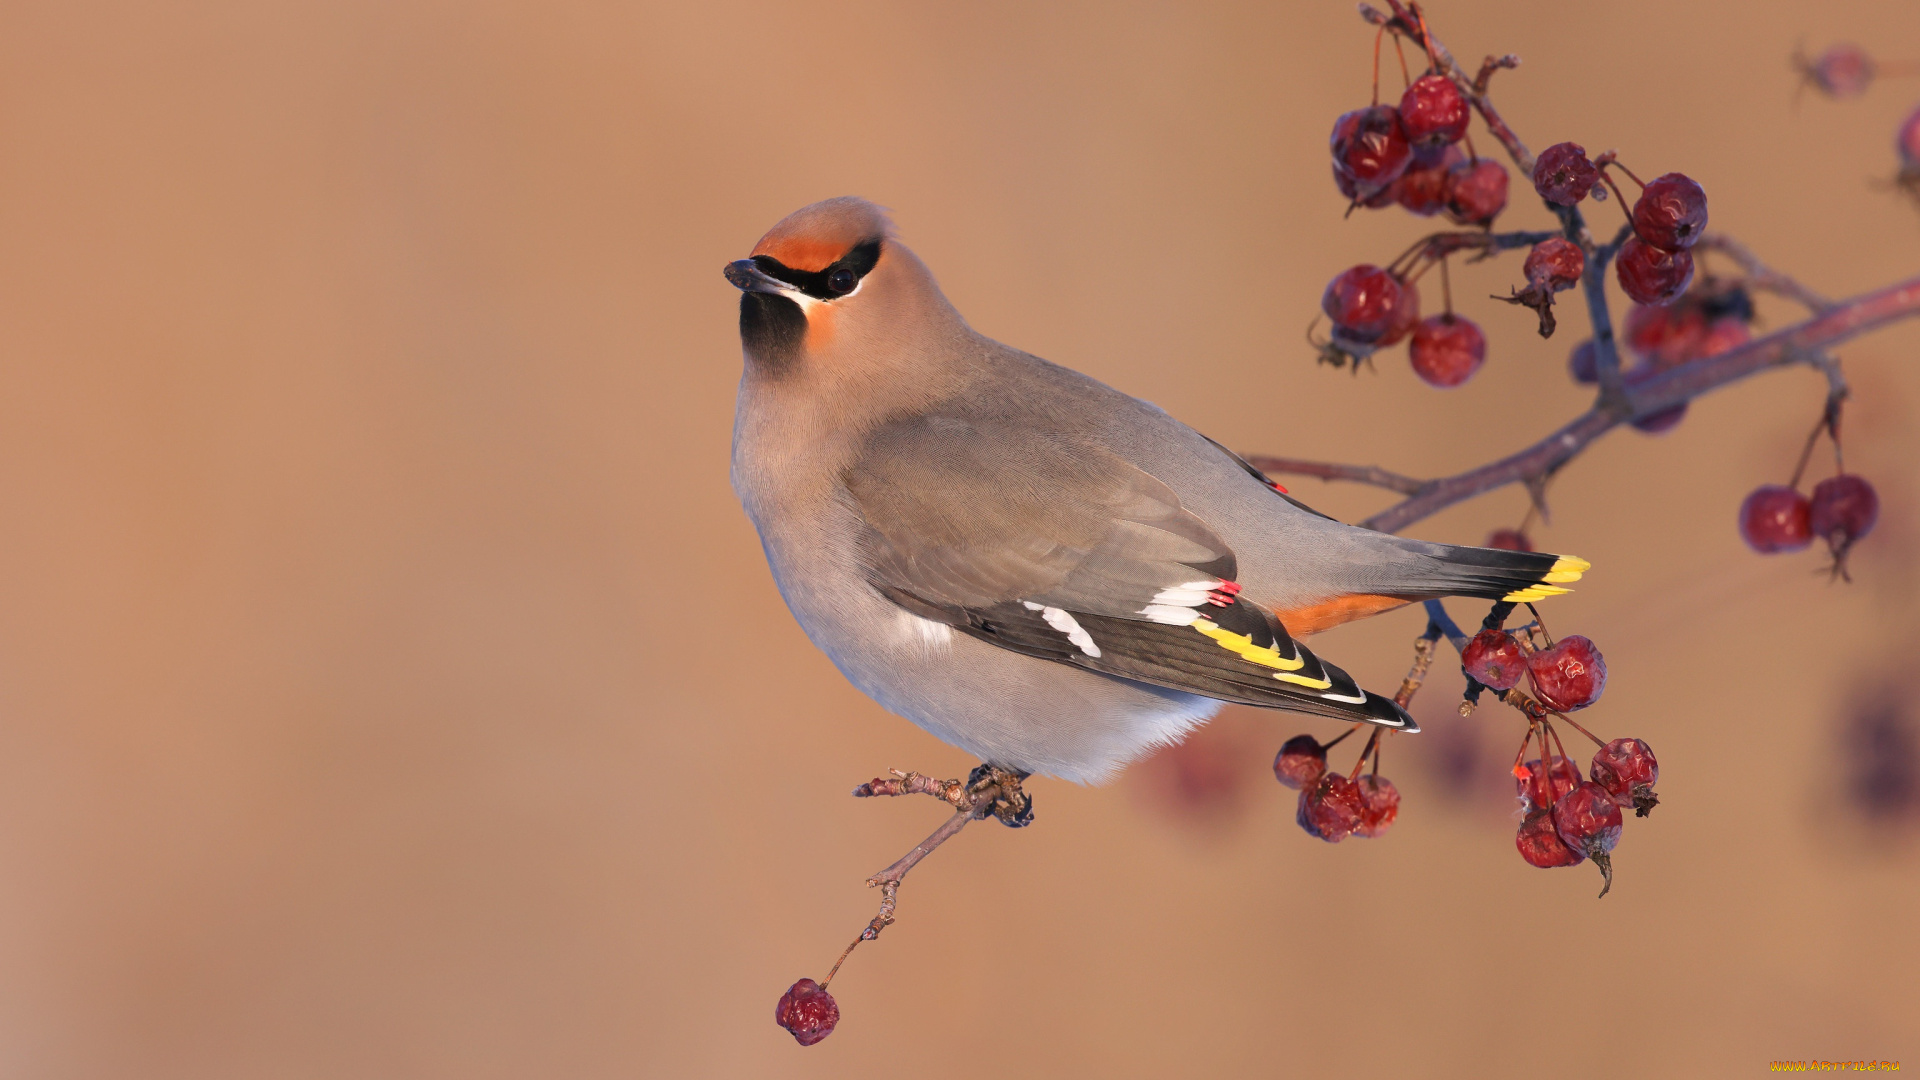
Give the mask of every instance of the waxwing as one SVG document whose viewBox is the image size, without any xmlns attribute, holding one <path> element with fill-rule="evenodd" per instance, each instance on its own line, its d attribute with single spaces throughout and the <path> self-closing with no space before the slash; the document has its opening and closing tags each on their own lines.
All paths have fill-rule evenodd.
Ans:
<svg viewBox="0 0 1920 1080">
<path fill-rule="evenodd" d="M 724 274 L 739 289 L 744 368 L 737 401 L 731 479 L 760 536 L 779 589 L 805 632 L 861 691 L 940 738 L 1003 770 L 1099 781 L 1152 748 L 1177 740 L 1227 701 L 1417 731 L 1407 712 L 1306 648 L 1299 637 L 1426 598 L 1461 596 L 1522 602 L 1562 593 L 1589 565 L 1574 557 L 1427 543 L 1342 524 L 1295 501 L 1240 458 L 1148 403 L 974 332 L 946 300 L 926 266 L 898 240 L 884 211 L 861 198 L 817 202 L 782 220 Z"/>
</svg>

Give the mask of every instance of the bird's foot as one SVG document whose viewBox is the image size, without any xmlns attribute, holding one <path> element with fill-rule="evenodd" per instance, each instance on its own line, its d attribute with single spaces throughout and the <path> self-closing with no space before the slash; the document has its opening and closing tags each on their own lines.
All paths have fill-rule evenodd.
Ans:
<svg viewBox="0 0 1920 1080">
<path fill-rule="evenodd" d="M 1029 774 L 983 763 L 974 769 L 969 776 L 966 790 L 975 801 L 975 814 L 991 814 L 1008 827 L 1019 828 L 1032 824 L 1034 814 L 1032 798 L 1023 791 L 1022 783 Z"/>
</svg>

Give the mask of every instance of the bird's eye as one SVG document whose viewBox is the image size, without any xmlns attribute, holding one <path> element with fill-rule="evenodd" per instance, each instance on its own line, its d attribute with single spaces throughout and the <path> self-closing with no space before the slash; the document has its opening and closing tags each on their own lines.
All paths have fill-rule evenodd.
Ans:
<svg viewBox="0 0 1920 1080">
<path fill-rule="evenodd" d="M 850 269 L 842 267 L 834 270 L 828 277 L 828 286 L 834 293 L 844 295 L 853 291 L 858 282 L 858 276 Z"/>
</svg>

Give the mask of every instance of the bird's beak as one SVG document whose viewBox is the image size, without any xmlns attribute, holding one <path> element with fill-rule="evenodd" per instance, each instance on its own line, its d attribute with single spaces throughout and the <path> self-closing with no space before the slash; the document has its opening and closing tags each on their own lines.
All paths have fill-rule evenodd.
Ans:
<svg viewBox="0 0 1920 1080">
<path fill-rule="evenodd" d="M 750 259 L 742 259 L 728 263 L 724 270 L 724 275 L 729 282 L 744 292 L 756 292 L 781 294 L 795 291 L 792 287 L 766 274 Z"/>
</svg>

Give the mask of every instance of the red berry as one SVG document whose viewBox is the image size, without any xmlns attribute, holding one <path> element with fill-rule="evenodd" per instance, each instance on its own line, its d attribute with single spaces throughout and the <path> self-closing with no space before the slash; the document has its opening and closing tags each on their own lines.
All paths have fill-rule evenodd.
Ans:
<svg viewBox="0 0 1920 1080">
<path fill-rule="evenodd" d="M 1302 790 L 1298 803 L 1297 822 L 1309 834 L 1335 844 L 1352 834 L 1361 823 L 1364 805 L 1359 787 L 1338 773 L 1327 773 L 1312 785 Z"/>
<path fill-rule="evenodd" d="M 1538 156 L 1532 178 L 1537 191 L 1547 202 L 1562 206 L 1574 206 L 1586 196 L 1598 179 L 1598 169 L 1587 159 L 1583 146 L 1570 142 L 1563 142 L 1549 147 Z"/>
<path fill-rule="evenodd" d="M 1569 355 L 1569 371 L 1575 382 L 1582 384 L 1597 384 L 1597 353 L 1592 339 L 1587 339 L 1576 345 Z"/>
<path fill-rule="evenodd" d="M 1562 867 L 1576 865 L 1584 860 L 1584 856 L 1566 845 L 1560 838 L 1555 828 L 1550 809 L 1534 809 L 1525 816 L 1516 836 L 1516 846 L 1523 858 L 1531 865 L 1542 868 Z"/>
<path fill-rule="evenodd" d="M 1591 763 L 1590 774 L 1592 781 L 1601 786 L 1621 808 L 1635 808 L 1637 816 L 1645 817 L 1659 800 L 1652 790 L 1659 777 L 1658 764 L 1648 744 L 1636 738 L 1623 738 L 1613 740 L 1597 751 Z"/>
<path fill-rule="evenodd" d="M 1451 184 L 1453 166 L 1465 159 L 1457 146 L 1449 146 L 1431 163 L 1424 162 L 1417 156 L 1394 186 L 1397 201 L 1407 210 L 1421 216 L 1431 216 L 1445 209 Z"/>
<path fill-rule="evenodd" d="M 1629 348 L 1658 371 L 1683 363 L 1695 355 L 1708 332 L 1705 316 L 1699 307 L 1684 302 L 1661 306 L 1632 305 L 1625 316 L 1622 336 Z"/>
<path fill-rule="evenodd" d="M 1603 656 L 1589 639 L 1580 635 L 1570 635 L 1548 648 L 1536 653 L 1528 659 L 1529 674 L 1538 697 L 1548 708 L 1558 712 L 1570 712 L 1592 705 L 1602 694 L 1608 676 Z"/>
<path fill-rule="evenodd" d="M 1542 767 L 1540 759 L 1531 759 L 1514 769 L 1516 791 L 1524 809 L 1530 810 L 1543 806 L 1549 807 L 1582 781 L 1577 767 L 1565 756 L 1555 756 L 1550 771 L 1545 778 L 1546 790 L 1542 799 L 1540 771 Z"/>
<path fill-rule="evenodd" d="M 1312 735 L 1302 734 L 1291 738 L 1284 743 L 1273 764 L 1274 773 L 1281 784 L 1291 789 L 1299 790 L 1316 782 L 1326 770 L 1327 751 Z"/>
<path fill-rule="evenodd" d="M 1693 259 L 1686 250 L 1664 251 L 1634 236 L 1628 238 L 1621 248 L 1616 260 L 1617 277 L 1622 288 L 1629 298 L 1643 304 L 1664 304 L 1679 296 L 1693 279 Z"/>
<path fill-rule="evenodd" d="M 1561 237 L 1553 237 L 1539 243 L 1531 249 L 1523 265 L 1523 271 L 1530 285 L 1536 285 L 1553 292 L 1563 291 L 1577 283 L 1586 266 L 1584 254 L 1578 245 Z"/>
<path fill-rule="evenodd" d="M 1397 818 L 1401 796 L 1391 781 L 1373 774 L 1361 776 L 1356 782 L 1361 804 L 1360 819 L 1352 835 L 1371 838 L 1384 834 Z"/>
<path fill-rule="evenodd" d="M 1404 137 L 1416 149 L 1433 150 L 1459 141 L 1466 132 L 1470 117 L 1469 105 L 1450 79 L 1441 74 L 1430 74 L 1421 77 L 1408 86 L 1399 104 L 1398 112 Z"/>
<path fill-rule="evenodd" d="M 1822 481 L 1814 488 L 1809 512 L 1811 533 L 1826 540 L 1836 560 L 1836 572 L 1844 574 L 1845 555 L 1853 544 L 1870 533 L 1876 524 L 1879 509 L 1877 495 L 1871 484 L 1857 475 L 1841 474 Z"/>
<path fill-rule="evenodd" d="M 1405 339 L 1419 323 L 1419 296 L 1415 285 L 1412 281 L 1399 282 L 1400 300 L 1394 307 L 1392 319 L 1385 334 L 1374 344 L 1377 349 L 1394 345 Z"/>
<path fill-rule="evenodd" d="M 1715 319 L 1710 323 L 1706 332 L 1690 359 L 1706 358 L 1719 355 L 1748 342 L 1752 337 L 1746 323 L 1737 317 L 1727 316 Z"/>
<path fill-rule="evenodd" d="M 1740 505 L 1739 528 L 1743 539 L 1756 552 L 1766 554 L 1796 551 L 1806 548 L 1812 541 L 1809 500 L 1793 488 L 1777 485 L 1764 485 L 1751 492 Z"/>
<path fill-rule="evenodd" d="M 1416 374 L 1431 386 L 1450 389 L 1463 383 L 1485 362 L 1485 337 L 1474 322 L 1448 313 L 1422 320 L 1415 330 L 1409 350 L 1410 361 Z"/>
<path fill-rule="evenodd" d="M 1396 110 L 1388 106 L 1376 105 L 1344 114 L 1336 121 L 1330 140 L 1330 146 L 1337 173 L 1345 175 L 1360 199 L 1370 198 L 1388 186 L 1404 172 L 1412 157 Z"/>
<path fill-rule="evenodd" d="M 1531 552 L 1536 550 L 1526 533 L 1516 530 L 1503 528 L 1491 532 L 1483 546 L 1490 548 L 1526 552 Z"/>
<path fill-rule="evenodd" d="M 1669 252 L 1680 251 L 1694 246 L 1707 224 L 1707 202 L 1703 189 L 1692 179 L 1680 173 L 1668 173 L 1646 184 L 1632 211 L 1632 220 L 1635 233 L 1645 243 Z"/>
<path fill-rule="evenodd" d="M 1457 164 L 1451 168 L 1446 209 L 1450 219 L 1463 226 L 1482 226 L 1490 224 L 1507 205 L 1508 173 L 1504 166 L 1490 159 L 1479 159 Z"/>
<path fill-rule="evenodd" d="M 1385 207 L 1394 203 L 1401 180 L 1396 180 L 1363 198 L 1353 181 L 1336 163 L 1333 167 L 1333 173 L 1338 190 L 1349 202 L 1369 209 Z"/>
<path fill-rule="evenodd" d="M 1811 61 L 1799 60 L 1798 64 L 1806 81 L 1829 97 L 1844 99 L 1858 96 L 1866 91 L 1876 74 L 1876 66 L 1870 56 L 1858 46 L 1847 43 L 1840 43 L 1832 46 Z"/>
<path fill-rule="evenodd" d="M 1604 897 L 1611 887 L 1610 851 L 1618 844 L 1624 822 L 1620 807 L 1606 790 L 1596 783 L 1589 782 L 1581 784 L 1558 800 L 1552 808 L 1551 816 L 1557 835 L 1568 848 L 1592 860 L 1601 869 L 1605 883 L 1600 896 Z"/>
<path fill-rule="evenodd" d="M 1332 279 L 1323 294 L 1322 309 L 1347 339 L 1360 344 L 1373 345 L 1393 327 L 1402 298 L 1402 287 L 1392 275 L 1376 266 L 1364 264 L 1348 269 Z"/>
<path fill-rule="evenodd" d="M 776 1007 L 776 1024 L 791 1033 L 801 1046 L 813 1045 L 831 1034 L 839 1019 L 839 1011 L 836 1003 L 827 990 L 810 978 L 803 978 L 791 986 L 780 999 Z"/>
<path fill-rule="evenodd" d="M 1463 669 L 1477 681 L 1493 690 L 1507 690 L 1516 685 L 1527 670 L 1527 658 L 1514 636 L 1502 629 L 1481 629 L 1462 651 L 1461 656 Z"/>
</svg>

